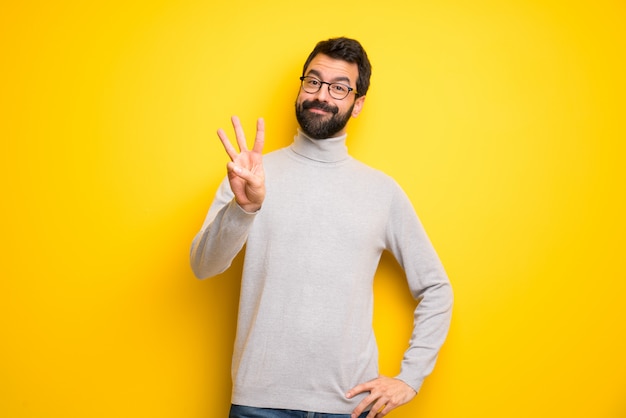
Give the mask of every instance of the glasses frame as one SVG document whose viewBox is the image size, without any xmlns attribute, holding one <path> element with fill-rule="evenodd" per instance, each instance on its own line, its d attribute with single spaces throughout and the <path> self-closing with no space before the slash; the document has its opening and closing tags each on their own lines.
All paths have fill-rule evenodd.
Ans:
<svg viewBox="0 0 626 418">
<path fill-rule="evenodd" d="M 316 77 L 310 76 L 301 76 L 299 78 L 301 82 L 301 87 L 303 91 L 310 94 L 314 94 L 319 92 L 324 84 L 328 85 L 328 91 L 330 96 L 337 100 L 342 100 L 348 97 L 351 94 L 349 93 L 354 91 L 356 97 L 358 94 L 355 89 L 343 83 L 331 83 L 323 81 Z M 320 83 L 318 89 L 312 92 L 308 91 L 304 88 L 304 82 L 307 78 L 316 80 Z M 331 89 L 331 85 L 339 85 L 346 88 L 348 92 L 344 97 L 340 98 L 335 97 Z"/>
</svg>

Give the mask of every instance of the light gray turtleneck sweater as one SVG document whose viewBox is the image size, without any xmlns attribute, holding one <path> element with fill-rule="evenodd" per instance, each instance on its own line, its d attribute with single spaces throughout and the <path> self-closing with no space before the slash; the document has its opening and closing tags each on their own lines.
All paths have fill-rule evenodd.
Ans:
<svg viewBox="0 0 626 418">
<path fill-rule="evenodd" d="M 210 208 L 203 226 L 194 239 L 191 248 L 191 265 L 198 278 L 210 277 L 225 271 L 239 251 L 246 245 L 236 340 L 233 357 L 233 403 L 248 406 L 350 414 L 365 395 L 346 400 L 345 394 L 351 387 L 378 377 L 378 351 L 372 328 L 373 298 L 372 292 L 373 280 L 382 252 L 389 250 L 404 269 L 411 293 L 419 302 L 414 315 L 414 330 L 398 377 L 418 391 L 424 379 L 432 370 L 449 326 L 452 304 L 452 291 L 446 274 L 408 198 L 394 180 L 350 157 L 345 144 L 346 136 L 322 140 L 311 139 L 299 132 L 291 146 L 265 155 L 266 198 L 259 212 L 247 213 L 236 204 L 226 178 L 222 183 Z"/>
</svg>

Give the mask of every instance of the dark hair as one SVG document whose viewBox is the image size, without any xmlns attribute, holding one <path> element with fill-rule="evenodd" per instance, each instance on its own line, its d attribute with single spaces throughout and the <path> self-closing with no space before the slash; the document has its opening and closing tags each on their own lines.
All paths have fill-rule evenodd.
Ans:
<svg viewBox="0 0 626 418">
<path fill-rule="evenodd" d="M 353 39 L 342 37 L 319 41 L 308 57 L 303 67 L 303 77 L 310 63 L 317 54 L 322 54 L 334 59 L 337 59 L 356 64 L 358 69 L 358 78 L 356 84 L 356 89 L 359 96 L 364 96 L 367 92 L 370 84 L 371 68 L 370 62 L 365 51 L 359 42 Z"/>
</svg>

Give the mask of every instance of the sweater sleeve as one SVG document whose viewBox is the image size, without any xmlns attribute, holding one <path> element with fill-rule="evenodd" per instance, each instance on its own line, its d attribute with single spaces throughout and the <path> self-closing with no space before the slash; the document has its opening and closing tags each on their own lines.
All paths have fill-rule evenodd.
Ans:
<svg viewBox="0 0 626 418">
<path fill-rule="evenodd" d="M 191 267 L 196 277 L 200 279 L 212 277 L 225 271 L 231 264 L 233 260 L 243 247 L 247 239 L 248 233 L 258 212 L 250 213 L 243 210 L 236 202 L 227 179 L 224 179 L 220 185 L 201 229 L 193 239 L 190 252 L 190 259 Z"/>
<path fill-rule="evenodd" d="M 412 296 L 419 302 L 414 312 L 414 324 L 409 346 L 405 352 L 398 378 L 419 392 L 425 378 L 432 372 L 440 349 L 447 335 L 450 323 L 453 300 L 452 289 L 446 273 L 431 243 L 406 194 L 396 184 L 397 188 L 391 205 L 387 231 L 387 246 L 404 270 Z"/>
</svg>

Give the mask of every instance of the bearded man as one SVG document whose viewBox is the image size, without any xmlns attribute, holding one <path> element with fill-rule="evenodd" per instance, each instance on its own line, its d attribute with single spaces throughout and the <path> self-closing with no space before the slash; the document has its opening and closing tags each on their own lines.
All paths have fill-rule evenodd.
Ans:
<svg viewBox="0 0 626 418">
<path fill-rule="evenodd" d="M 453 297 L 449 280 L 407 196 L 392 178 L 350 157 L 346 145 L 346 123 L 362 111 L 369 85 L 372 65 L 358 40 L 337 37 L 318 43 L 305 62 L 295 106 L 299 129 L 291 145 L 263 156 L 264 121 L 259 118 L 253 148 L 248 149 L 239 119 L 232 117 L 238 152 L 221 128 L 217 133 L 231 161 L 227 165 L 227 175 L 217 192 L 204 223 L 191 245 L 191 267 L 198 278 L 212 277 L 226 270 L 236 255 L 246 246 L 232 372 L 233 382 L 230 418 L 322 418 L 380 418 L 415 397 L 427 375 L 431 373 L 449 327 Z M 397 377 L 379 376 L 377 346 L 372 327 L 374 276 L 383 251 L 391 252 L 405 272 L 410 291 L 418 303 L 414 313 L 414 329 Z"/>
</svg>

